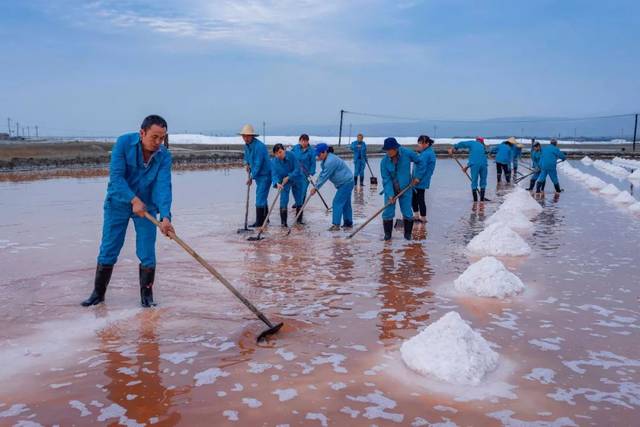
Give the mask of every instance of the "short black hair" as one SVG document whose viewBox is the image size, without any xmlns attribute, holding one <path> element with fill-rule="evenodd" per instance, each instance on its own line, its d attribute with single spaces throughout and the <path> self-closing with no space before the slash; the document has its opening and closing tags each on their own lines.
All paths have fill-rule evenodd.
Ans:
<svg viewBox="0 0 640 427">
<path fill-rule="evenodd" d="M 304 140 L 309 141 L 309 136 L 306 134 L 304 133 L 300 135 L 299 140 L 299 141 Z"/>
<path fill-rule="evenodd" d="M 329 146 L 327 152 L 330 153 L 334 153 L 334 151 L 333 146 Z"/>
<path fill-rule="evenodd" d="M 434 142 L 429 136 L 425 135 L 420 135 L 418 139 L 418 143 L 430 144 L 430 145 L 434 143 Z"/>
<path fill-rule="evenodd" d="M 156 125 L 157 125 L 165 129 L 169 128 L 165 119 L 158 115 L 148 115 L 143 121 L 141 125 L 141 129 L 146 130 L 148 130 L 151 126 Z"/>
<path fill-rule="evenodd" d="M 273 152 L 274 154 L 280 150 L 280 149 L 285 150 L 284 145 L 280 143 L 276 143 L 273 148 Z"/>
</svg>

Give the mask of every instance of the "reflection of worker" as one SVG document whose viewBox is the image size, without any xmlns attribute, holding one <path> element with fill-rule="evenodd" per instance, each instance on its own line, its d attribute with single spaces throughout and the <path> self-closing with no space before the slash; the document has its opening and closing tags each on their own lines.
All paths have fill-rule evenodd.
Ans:
<svg viewBox="0 0 640 427">
<path fill-rule="evenodd" d="M 169 389 L 162 384 L 160 361 L 160 350 L 156 332 L 157 320 L 141 314 L 139 318 L 140 335 L 137 340 L 137 348 L 128 356 L 121 351 L 122 342 L 116 328 L 110 328 L 106 330 L 100 336 L 102 343 L 100 350 L 106 354 L 106 361 L 104 375 L 111 380 L 105 387 L 107 391 L 106 399 L 126 409 L 126 417 L 142 425 L 154 417 L 158 419 L 158 425 L 177 425 L 181 419 L 180 413 L 173 406 L 175 397 L 187 393 L 187 388 Z"/>
<path fill-rule="evenodd" d="M 280 209 L 281 225 L 287 228 L 287 221 L 288 205 L 290 193 L 293 193 L 296 205 L 296 211 L 299 211 L 303 203 L 302 187 L 303 179 L 300 169 L 300 165 L 296 156 L 290 151 L 286 151 L 283 145 L 278 143 L 273 148 L 274 157 L 271 161 L 272 185 L 281 190 L 280 195 Z"/>
<path fill-rule="evenodd" d="M 114 145 L 111 157 L 109 182 L 104 205 L 104 213 L 102 237 L 98 258 L 93 291 L 89 298 L 82 302 L 83 306 L 95 305 L 104 301 L 106 290 L 119 254 L 124 242 L 129 219 L 133 217 L 136 234 L 136 254 L 140 261 L 139 270 L 141 305 L 146 308 L 155 305 L 153 298 L 152 287 L 154 283 L 156 260 L 155 254 L 156 226 L 144 216 L 147 211 L 153 216 L 160 215 L 160 229 L 166 235 L 174 231 L 171 221 L 171 171 L 172 159 L 170 153 L 163 145 L 167 131 L 167 122 L 161 117 L 154 114 L 145 118 L 138 133 L 130 133 L 120 136 Z"/>
<path fill-rule="evenodd" d="M 332 225 L 329 231 L 335 231 L 340 230 L 340 224 L 343 220 L 343 226 L 348 229 L 353 227 L 353 216 L 351 202 L 351 196 L 354 185 L 352 179 L 353 175 L 345 162 L 336 155 L 329 151 L 329 147 L 326 143 L 321 143 L 316 145 L 315 149 L 317 157 L 321 162 L 321 171 L 315 188 L 310 189 L 310 195 L 315 194 L 328 180 L 332 182 L 336 188 L 336 192 L 332 204 Z"/>
<path fill-rule="evenodd" d="M 351 143 L 351 150 L 353 151 L 354 173 L 354 186 L 357 185 L 358 176 L 360 179 L 360 188 L 364 187 L 364 175 L 365 165 L 367 161 L 367 149 L 366 144 L 363 140 L 363 136 L 360 132 L 357 136 L 357 140 Z"/>
<path fill-rule="evenodd" d="M 425 307 L 425 300 L 432 297 L 433 292 L 416 292 L 416 288 L 427 288 L 433 274 L 427 255 L 422 245 L 416 242 L 405 246 L 398 255 L 390 248 L 385 248 L 381 251 L 379 259 L 381 260 L 380 280 L 381 286 L 378 293 L 380 295 L 383 308 L 380 312 L 380 340 L 392 340 L 405 337 L 402 331 L 415 329 L 415 324 L 426 321 L 429 317 L 427 311 L 419 311 Z"/>
<path fill-rule="evenodd" d="M 268 198 L 271 180 L 271 174 L 268 151 L 264 143 L 256 138 L 258 135 L 252 126 L 248 124 L 241 129 L 240 134 L 245 144 L 244 149 L 244 161 L 246 168 L 249 173 L 249 178 L 246 185 L 251 185 L 255 179 L 256 184 L 256 221 L 250 227 L 261 227 L 268 214 Z"/>
<path fill-rule="evenodd" d="M 431 178 L 435 169 L 436 161 L 436 156 L 432 148 L 434 141 L 429 137 L 425 135 L 421 135 L 418 139 L 417 151 L 424 166 L 423 171 L 424 173 L 421 177 L 414 173 L 414 178 L 420 178 L 420 182 L 414 186 L 412 197 L 412 206 L 414 214 L 414 220 L 422 223 L 426 223 L 426 213 L 425 192 L 430 186 Z"/>
<path fill-rule="evenodd" d="M 487 176 L 488 172 L 487 159 L 484 142 L 484 138 L 478 137 L 475 140 L 461 141 L 453 145 L 448 151 L 450 156 L 453 156 L 454 151 L 465 149 L 469 152 L 467 165 L 463 168 L 465 172 L 470 169 L 471 184 L 472 194 L 474 202 L 478 202 L 478 188 L 480 193 L 480 201 L 485 201 L 485 194 L 487 183 Z"/>
</svg>

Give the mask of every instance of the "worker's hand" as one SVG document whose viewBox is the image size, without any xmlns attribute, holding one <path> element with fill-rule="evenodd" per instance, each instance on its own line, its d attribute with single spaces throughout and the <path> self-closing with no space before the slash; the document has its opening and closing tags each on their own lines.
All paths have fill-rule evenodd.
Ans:
<svg viewBox="0 0 640 427">
<path fill-rule="evenodd" d="M 412 185 L 415 186 L 415 185 L 419 184 L 420 180 L 419 178 L 414 178 L 412 181 Z"/>
<path fill-rule="evenodd" d="M 466 173 L 469 168 L 469 166 L 465 166 L 462 168 L 465 173 Z"/>
<path fill-rule="evenodd" d="M 133 198 L 131 202 L 132 206 L 132 210 L 134 214 L 140 217 L 145 217 L 146 207 L 145 205 L 137 196 Z"/>
<path fill-rule="evenodd" d="M 284 185 L 289 181 L 289 177 L 287 176 L 285 176 L 282 181 L 282 185 Z"/>
<path fill-rule="evenodd" d="M 316 192 L 317 192 L 315 188 L 311 188 L 310 191 L 310 196 L 314 195 Z"/>
<path fill-rule="evenodd" d="M 164 235 L 169 236 L 169 233 L 175 234 L 175 231 L 171 223 L 168 218 L 165 217 L 160 223 L 159 227 L 161 231 Z"/>
<path fill-rule="evenodd" d="M 448 153 L 451 157 L 453 154 L 453 149 L 451 146 L 448 150 Z"/>
<path fill-rule="evenodd" d="M 282 190 L 284 187 L 282 183 L 278 183 L 277 185 L 276 183 L 276 187 L 278 190 Z"/>
<path fill-rule="evenodd" d="M 390 198 L 389 199 L 388 203 L 392 204 L 396 203 L 397 199 L 397 196 L 394 196 Z"/>
<path fill-rule="evenodd" d="M 253 185 L 252 184 L 252 179 L 250 178 L 248 178 L 247 182 L 246 180 L 246 185 L 249 186 Z"/>
<path fill-rule="evenodd" d="M 250 167 L 247 163 L 245 166 L 245 170 L 248 172 L 250 172 Z"/>
</svg>

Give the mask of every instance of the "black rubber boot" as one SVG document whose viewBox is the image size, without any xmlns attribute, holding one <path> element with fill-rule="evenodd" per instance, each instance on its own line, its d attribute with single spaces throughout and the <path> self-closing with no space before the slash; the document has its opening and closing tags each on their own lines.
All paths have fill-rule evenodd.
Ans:
<svg viewBox="0 0 640 427">
<path fill-rule="evenodd" d="M 344 223 L 342 227 L 345 229 L 349 229 L 353 228 L 353 222 L 344 221 Z"/>
<path fill-rule="evenodd" d="M 360 186 L 363 187 L 364 187 L 364 176 L 361 176 L 360 179 Z"/>
<path fill-rule="evenodd" d="M 559 184 L 554 184 L 555 191 L 556 193 L 560 193 L 564 190 L 561 189 Z"/>
<path fill-rule="evenodd" d="M 287 227 L 287 214 L 288 210 L 285 208 L 281 208 L 280 210 L 281 226 L 283 227 Z"/>
<path fill-rule="evenodd" d="M 261 207 L 256 207 L 256 218 L 255 223 L 254 223 L 248 226 L 251 227 L 260 227 L 262 224 L 263 219 L 262 214 L 263 208 Z"/>
<path fill-rule="evenodd" d="M 90 306 L 98 304 L 103 302 L 108 284 L 110 280 L 112 273 L 113 269 L 113 265 L 105 265 L 97 264 L 94 282 L 94 289 L 90 297 L 85 300 L 80 304 L 83 306 Z"/>
<path fill-rule="evenodd" d="M 297 224 L 304 225 L 303 218 L 304 213 L 303 212 L 301 213 L 300 211 L 301 209 L 297 207 L 296 210 L 296 215 L 298 216 L 297 223 Z"/>
<path fill-rule="evenodd" d="M 530 179 L 530 182 L 528 190 L 527 188 L 528 191 L 532 191 L 534 188 L 536 180 L 534 179 Z"/>
<path fill-rule="evenodd" d="M 538 194 L 542 192 L 543 190 L 543 183 L 541 182 L 537 182 L 536 185 L 536 193 Z"/>
<path fill-rule="evenodd" d="M 485 188 L 481 188 L 480 191 L 480 201 L 486 201 L 485 197 L 485 193 L 486 189 Z"/>
<path fill-rule="evenodd" d="M 390 240 L 392 236 L 393 226 L 393 220 L 383 220 L 384 238 L 385 242 L 386 241 Z"/>
<path fill-rule="evenodd" d="M 412 233 L 414 222 L 413 220 L 404 219 L 404 238 L 407 240 L 412 240 Z"/>
<path fill-rule="evenodd" d="M 474 189 L 472 190 L 473 200 L 475 202 L 479 201 L 478 200 L 478 191 Z"/>
<path fill-rule="evenodd" d="M 358 178 L 357 176 L 354 176 L 354 186 L 357 186 Z"/>
<path fill-rule="evenodd" d="M 152 288 L 154 283 L 155 273 L 155 268 L 151 267 L 145 267 L 139 264 L 140 295 L 141 297 L 141 307 L 150 307 L 158 305 L 153 301 L 153 293 Z"/>
<path fill-rule="evenodd" d="M 507 183 L 510 183 L 511 179 L 511 172 L 506 172 L 505 174 L 505 178 Z"/>
</svg>

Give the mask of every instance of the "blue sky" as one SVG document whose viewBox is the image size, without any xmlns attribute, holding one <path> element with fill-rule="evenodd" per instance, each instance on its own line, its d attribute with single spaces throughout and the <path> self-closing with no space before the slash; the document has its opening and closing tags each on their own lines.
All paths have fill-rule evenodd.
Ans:
<svg viewBox="0 0 640 427">
<path fill-rule="evenodd" d="M 158 113 L 168 118 L 170 131 L 221 132 L 235 129 L 245 122 L 262 122 L 277 125 L 337 123 L 340 108 L 413 117 L 463 119 L 520 116 L 574 116 L 634 112 L 638 110 L 640 58 L 640 7 L 637 1 L 492 1 L 440 0 L 360 1 L 306 0 L 258 1 L 152 0 L 7 0 L 0 2 L 0 131 L 8 116 L 52 134 L 117 134 L 137 127 L 145 114 Z"/>
</svg>

